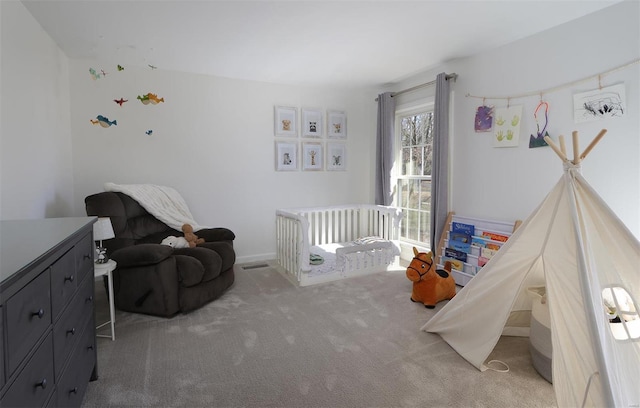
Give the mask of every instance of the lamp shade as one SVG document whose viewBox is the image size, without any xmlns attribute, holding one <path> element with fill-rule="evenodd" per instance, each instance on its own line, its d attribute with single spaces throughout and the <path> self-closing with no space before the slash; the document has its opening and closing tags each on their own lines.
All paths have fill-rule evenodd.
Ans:
<svg viewBox="0 0 640 408">
<path fill-rule="evenodd" d="M 93 233 L 95 241 L 100 241 L 110 239 L 115 237 L 114 231 L 109 217 L 100 217 L 93 225 Z"/>
</svg>

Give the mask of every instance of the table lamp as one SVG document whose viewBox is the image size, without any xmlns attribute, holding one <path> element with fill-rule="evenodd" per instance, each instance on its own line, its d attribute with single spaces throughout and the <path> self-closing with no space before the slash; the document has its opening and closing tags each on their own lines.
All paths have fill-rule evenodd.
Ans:
<svg viewBox="0 0 640 408">
<path fill-rule="evenodd" d="M 105 263 L 109 260 L 106 253 L 106 249 L 102 245 L 103 240 L 111 239 L 115 237 L 114 231 L 109 217 L 100 217 L 93 225 L 93 237 L 94 241 L 99 241 L 100 243 L 96 249 L 97 255 L 97 259 L 94 261 L 99 264 Z"/>
</svg>

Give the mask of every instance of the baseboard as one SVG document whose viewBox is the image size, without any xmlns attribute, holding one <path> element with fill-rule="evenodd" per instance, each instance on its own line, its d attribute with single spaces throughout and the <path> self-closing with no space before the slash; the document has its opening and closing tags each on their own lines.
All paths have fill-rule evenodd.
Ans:
<svg viewBox="0 0 640 408">
<path fill-rule="evenodd" d="M 236 258 L 236 264 L 240 264 L 256 262 L 268 261 L 276 259 L 276 253 L 265 253 L 267 254 L 262 254 L 246 256 L 240 256 Z"/>
</svg>

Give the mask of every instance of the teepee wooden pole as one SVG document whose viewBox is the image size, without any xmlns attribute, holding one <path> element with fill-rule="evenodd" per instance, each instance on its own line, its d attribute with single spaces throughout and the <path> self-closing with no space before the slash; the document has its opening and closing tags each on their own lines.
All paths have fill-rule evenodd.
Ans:
<svg viewBox="0 0 640 408">
<path fill-rule="evenodd" d="M 554 151 L 563 162 L 569 161 L 566 155 L 552 140 L 549 136 L 545 136 L 544 139 L 547 143 Z M 559 137 L 563 138 L 563 135 Z"/>
<path fill-rule="evenodd" d="M 574 165 L 578 165 L 580 163 L 579 146 L 578 132 L 573 130 L 572 134 L 573 152 L 573 158 L 574 156 L 573 163 Z"/>
<path fill-rule="evenodd" d="M 580 158 L 582 161 L 593 148 L 602 138 L 606 133 L 608 129 L 602 129 L 599 133 L 594 139 L 587 147 L 580 156 Z"/>
<path fill-rule="evenodd" d="M 559 138 L 560 148 L 562 152 L 565 156 L 566 158 L 566 150 L 565 139 L 563 135 L 560 135 Z"/>
</svg>

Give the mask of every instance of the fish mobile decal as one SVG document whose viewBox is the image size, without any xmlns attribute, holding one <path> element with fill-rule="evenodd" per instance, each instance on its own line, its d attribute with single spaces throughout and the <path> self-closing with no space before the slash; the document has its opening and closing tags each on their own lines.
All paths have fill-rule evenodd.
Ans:
<svg viewBox="0 0 640 408">
<path fill-rule="evenodd" d="M 122 66 L 118 64 L 117 66 L 117 70 L 119 71 L 123 71 L 125 68 Z"/>
<path fill-rule="evenodd" d="M 96 80 L 101 78 L 101 74 L 97 72 L 94 68 L 89 68 L 89 72 L 92 78 L 92 79 Z"/>
<path fill-rule="evenodd" d="M 153 132 L 154 131 L 150 129 L 146 131 L 145 134 L 149 135 L 150 136 L 151 136 Z"/>
<path fill-rule="evenodd" d="M 104 128 L 107 128 L 113 125 L 117 125 L 117 121 L 115 120 L 111 121 L 106 117 L 102 115 L 98 115 L 95 120 L 91 119 L 90 122 L 95 125 L 99 125 L 98 124 Z"/>
<path fill-rule="evenodd" d="M 122 98 L 119 99 L 114 99 L 113 101 L 122 107 L 123 103 L 127 102 L 129 101 Z"/>
<path fill-rule="evenodd" d="M 164 98 L 158 98 L 157 94 L 149 93 L 148 93 L 144 95 L 138 95 L 137 98 L 142 103 L 146 105 L 150 104 L 150 103 L 155 105 L 161 102 L 164 102 Z"/>
</svg>

